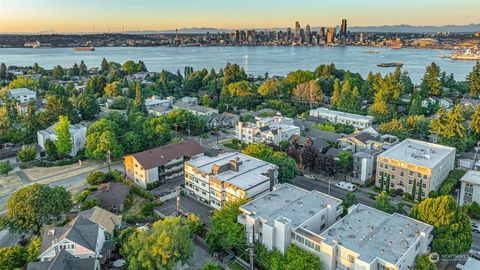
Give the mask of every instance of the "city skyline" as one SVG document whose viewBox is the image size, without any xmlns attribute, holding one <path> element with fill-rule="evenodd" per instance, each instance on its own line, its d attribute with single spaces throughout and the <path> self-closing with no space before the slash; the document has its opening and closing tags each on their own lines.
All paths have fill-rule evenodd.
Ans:
<svg viewBox="0 0 480 270">
<path fill-rule="evenodd" d="M 34 33 L 44 31 L 67 32 L 114 32 L 152 30 L 157 31 L 197 27 L 227 29 L 270 28 L 280 28 L 293 27 L 294 21 L 300 21 L 303 28 L 307 23 L 313 27 L 322 26 L 335 26 L 341 24 L 341 20 L 345 18 L 349 20 L 349 26 L 370 26 L 403 24 L 436 26 L 454 24 L 460 25 L 480 22 L 476 11 L 480 8 L 480 2 L 473 0 L 463 0 L 453 3 L 447 0 L 395 1 L 384 1 L 370 0 L 358 1 L 348 0 L 338 3 L 330 0 L 321 2 L 308 0 L 288 1 L 281 2 L 269 0 L 256 1 L 250 0 L 235 3 L 231 1 L 206 0 L 201 2 L 190 0 L 175 3 L 164 1 L 141 0 L 134 3 L 125 0 L 115 1 L 115 6 L 111 0 L 99 1 L 88 0 L 82 1 L 34 0 L 0 0 L 0 32 Z M 424 16 L 426 10 L 435 16 Z"/>
</svg>

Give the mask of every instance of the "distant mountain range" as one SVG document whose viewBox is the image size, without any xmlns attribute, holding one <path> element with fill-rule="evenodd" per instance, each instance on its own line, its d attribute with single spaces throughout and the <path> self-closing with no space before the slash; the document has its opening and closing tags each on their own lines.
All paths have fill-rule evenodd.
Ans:
<svg viewBox="0 0 480 270">
<path fill-rule="evenodd" d="M 455 25 L 433 26 L 416 26 L 404 24 L 398 25 L 368 26 L 352 26 L 347 29 L 353 32 L 378 32 L 401 33 L 427 33 L 444 32 L 465 33 L 480 32 L 480 23 L 465 25 Z M 182 34 L 203 34 L 208 32 L 212 33 L 231 32 L 235 29 L 227 29 L 208 27 L 194 27 L 192 28 L 182 28 L 178 29 L 178 32 Z M 149 30 L 127 31 L 124 33 L 131 34 L 173 34 L 177 31 L 174 29 L 168 30 Z M 57 32 L 54 30 L 51 29 L 47 30 L 34 33 L 17 33 L 20 34 L 92 34 L 91 32 L 63 33 Z M 255 28 L 259 31 L 280 30 L 285 31 L 288 27 L 279 27 L 275 28 Z M 311 29 L 319 29 L 320 25 L 315 27 Z M 238 29 L 241 30 L 251 30 L 249 29 Z M 9 33 L 0 33 L 4 35 Z M 100 34 L 104 32 L 96 32 Z"/>
<path fill-rule="evenodd" d="M 403 24 L 401 25 L 366 26 L 354 26 L 347 28 L 353 32 L 380 32 L 403 33 L 424 33 L 447 32 L 463 33 L 480 32 L 480 23 L 476 24 L 472 24 L 466 25 L 455 25 L 433 26 L 416 26 Z M 235 30 L 230 29 L 208 28 L 182 28 L 178 29 L 179 33 L 198 34 L 209 32 L 211 33 L 224 32 L 231 32 Z M 159 33 L 170 34 L 175 33 L 175 30 L 164 30 L 160 31 L 133 31 L 129 33 Z M 280 30 L 285 31 L 286 27 L 284 28 L 257 28 L 257 30 Z M 311 27 L 314 29 L 320 28 L 320 26 L 315 27 Z"/>
</svg>

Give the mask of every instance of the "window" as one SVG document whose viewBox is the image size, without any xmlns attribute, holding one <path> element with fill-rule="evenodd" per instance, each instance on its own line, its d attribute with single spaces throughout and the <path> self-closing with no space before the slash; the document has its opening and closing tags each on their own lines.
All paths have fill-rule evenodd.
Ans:
<svg viewBox="0 0 480 270">
<path fill-rule="evenodd" d="M 354 263 L 355 261 L 355 257 L 349 254 L 347 255 L 347 259 L 350 263 Z"/>
<path fill-rule="evenodd" d="M 411 185 L 413 181 L 411 180 L 408 181 L 410 185 Z"/>
<path fill-rule="evenodd" d="M 409 171 L 409 175 L 412 176 L 413 176 L 413 171 Z"/>
<path fill-rule="evenodd" d="M 394 183 L 392 183 L 389 185 L 393 188 L 394 187 Z"/>
<path fill-rule="evenodd" d="M 396 171 L 396 167 L 392 166 L 391 170 L 394 171 Z"/>
<path fill-rule="evenodd" d="M 422 186 L 424 187 L 422 188 L 426 188 L 426 184 L 424 182 Z"/>
<path fill-rule="evenodd" d="M 404 177 L 404 173 L 403 170 L 400 174 L 401 177 Z"/>
</svg>

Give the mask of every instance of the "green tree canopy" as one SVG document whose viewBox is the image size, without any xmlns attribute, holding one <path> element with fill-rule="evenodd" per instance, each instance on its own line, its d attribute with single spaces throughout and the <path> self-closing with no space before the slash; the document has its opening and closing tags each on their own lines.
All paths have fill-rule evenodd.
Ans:
<svg viewBox="0 0 480 270">
<path fill-rule="evenodd" d="M 178 262 L 185 262 L 190 258 L 193 253 L 192 241 L 190 235 L 189 227 L 183 224 L 180 217 L 166 217 L 168 218 L 153 223 L 152 228 L 147 230 L 142 231 L 138 230 L 134 231 L 126 240 L 122 245 L 121 252 L 127 261 L 129 270 L 146 270 L 169 269 L 173 269 Z"/>
<path fill-rule="evenodd" d="M 17 151 L 17 156 L 20 161 L 26 163 L 34 160 L 37 154 L 37 147 L 34 145 L 25 145 L 27 146 L 23 146 L 21 150 L 18 153 Z"/>
<path fill-rule="evenodd" d="M 394 207 L 391 203 L 391 199 L 390 198 L 386 192 L 383 192 L 376 196 L 374 205 L 372 206 L 377 209 L 391 214 L 395 212 L 395 208 Z"/>
<path fill-rule="evenodd" d="M 70 133 L 69 126 L 70 128 L 70 122 L 66 116 L 59 116 L 59 120 L 56 125 L 54 129 L 55 132 L 57 136 L 56 140 L 54 141 L 56 148 L 60 154 L 70 154 L 70 153 L 72 149 L 72 137 Z"/>
<path fill-rule="evenodd" d="M 47 185 L 33 184 L 15 191 L 7 201 L 5 218 L 7 227 L 13 232 L 26 233 L 31 232 L 39 235 L 41 229 L 44 224 L 52 224 L 61 220 L 63 214 L 72 207 L 71 194 L 62 187 L 51 187 Z"/>
<path fill-rule="evenodd" d="M 242 201 L 237 201 L 223 206 L 220 210 L 216 210 L 210 220 L 211 222 L 211 227 L 206 236 L 206 241 L 211 251 L 218 251 L 224 249 L 231 249 L 235 247 L 242 249 L 246 247 L 245 231 L 243 226 L 237 222 L 237 218 L 240 213 L 239 207 L 246 202 Z"/>
<path fill-rule="evenodd" d="M 440 255 L 447 254 L 457 254 L 465 252 L 469 250 L 472 242 L 472 239 L 470 219 L 461 209 L 450 195 L 445 195 L 434 198 L 427 198 L 412 208 L 412 217 L 419 220 L 434 226 L 433 232 L 432 251 L 439 253 Z"/>
</svg>

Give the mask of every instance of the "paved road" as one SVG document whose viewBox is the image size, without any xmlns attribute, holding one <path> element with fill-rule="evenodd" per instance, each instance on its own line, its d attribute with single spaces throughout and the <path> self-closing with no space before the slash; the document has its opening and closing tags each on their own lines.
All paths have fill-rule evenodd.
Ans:
<svg viewBox="0 0 480 270">
<path fill-rule="evenodd" d="M 316 190 L 328 194 L 328 187 L 329 185 L 327 181 L 315 180 L 301 176 L 297 176 L 296 178 L 292 179 L 291 183 L 300 187 L 307 190 Z M 358 190 L 354 192 L 356 196 L 358 202 L 368 206 L 373 206 L 374 202 L 375 202 L 368 193 L 361 190 Z M 346 196 L 347 191 L 341 189 L 335 186 L 333 181 L 330 186 L 330 195 L 337 198 L 342 199 Z"/>
<path fill-rule="evenodd" d="M 480 251 L 480 234 L 478 233 L 472 232 L 473 240 L 471 247 L 471 249 L 475 250 L 476 251 Z"/>
<path fill-rule="evenodd" d="M 182 211 L 189 213 L 193 213 L 199 216 L 203 223 L 208 227 L 209 227 L 210 218 L 214 211 L 215 210 L 211 207 L 202 203 L 187 195 L 182 195 L 180 198 L 180 207 Z M 174 198 L 164 202 L 159 206 L 154 209 L 158 211 L 167 216 L 171 214 L 175 211 L 176 207 L 176 199 Z"/>
</svg>

